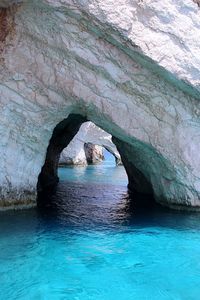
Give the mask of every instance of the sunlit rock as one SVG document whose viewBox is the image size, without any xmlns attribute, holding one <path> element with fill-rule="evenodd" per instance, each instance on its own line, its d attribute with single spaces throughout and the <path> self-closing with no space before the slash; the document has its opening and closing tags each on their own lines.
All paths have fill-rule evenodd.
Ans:
<svg viewBox="0 0 200 300">
<path fill-rule="evenodd" d="M 43 165 L 44 182 L 48 181 L 48 168 L 52 165 L 55 171 L 60 153 L 71 140 L 82 124 L 73 118 L 69 125 L 68 115 L 72 114 L 82 116 L 85 121 L 91 121 L 112 135 L 120 153 L 129 177 L 129 187 L 144 192 L 153 193 L 156 201 L 168 206 L 177 207 L 200 207 L 200 201 L 200 130 L 200 30 L 199 26 L 200 10 L 197 1 L 187 0 L 174 1 L 170 0 L 159 1 L 155 0 L 142 1 L 108 0 L 26 0 L 15 3 L 0 0 L 0 27 L 0 131 L 1 138 L 0 151 L 0 182 L 1 206 L 26 205 L 35 205 L 36 189 L 39 174 Z M 51 139 L 54 128 L 64 120 L 68 120 L 64 122 L 65 130 L 60 126 Z M 5 9 L 8 2 L 11 6 Z M 65 141 L 63 131 L 67 137 Z M 59 136 L 63 136 L 62 142 Z"/>
<path fill-rule="evenodd" d="M 85 142 L 84 147 L 86 158 L 86 160 L 88 164 L 96 164 L 102 162 L 104 160 L 103 149 L 102 147 L 91 143 L 86 143 Z"/>
<path fill-rule="evenodd" d="M 62 165 L 86 165 L 89 160 L 91 164 L 93 160 L 92 158 L 93 156 L 96 161 L 95 156 L 99 162 L 103 159 L 103 148 L 109 151 L 115 158 L 117 164 L 121 164 L 121 159 L 119 154 L 115 146 L 112 141 L 112 136 L 91 122 L 86 122 L 80 127 L 79 131 L 70 143 L 61 153 L 59 163 Z M 88 143 L 93 145 L 94 153 L 89 156 L 88 159 L 86 153 L 85 153 L 90 146 L 89 145 L 83 146 Z"/>
</svg>

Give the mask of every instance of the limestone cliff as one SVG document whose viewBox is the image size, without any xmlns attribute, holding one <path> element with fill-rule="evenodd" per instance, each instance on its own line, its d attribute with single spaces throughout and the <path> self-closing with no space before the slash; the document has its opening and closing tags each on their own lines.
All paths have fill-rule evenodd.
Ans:
<svg viewBox="0 0 200 300">
<path fill-rule="evenodd" d="M 42 0 L 4 1 L 0 0 L 0 102 L 0 132 L 1 136 L 0 151 L 0 206 L 27 205 L 35 205 L 36 189 L 39 173 L 45 183 L 49 177 L 56 176 L 56 170 L 59 154 L 75 135 L 83 122 L 91 121 L 111 134 L 120 153 L 129 178 L 129 188 L 154 194 L 156 201 L 171 207 L 200 207 L 200 158 L 199 154 L 200 142 L 200 29 L 199 25 L 200 11 L 197 1 L 187 0 L 136 0 L 131 1 L 121 0 Z"/>
</svg>

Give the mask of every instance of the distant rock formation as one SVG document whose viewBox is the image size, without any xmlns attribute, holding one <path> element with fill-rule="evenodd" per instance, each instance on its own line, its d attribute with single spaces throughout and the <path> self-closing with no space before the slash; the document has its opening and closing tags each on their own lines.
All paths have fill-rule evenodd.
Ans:
<svg viewBox="0 0 200 300">
<path fill-rule="evenodd" d="M 200 0 L 193 0 L 195 4 L 196 3 L 200 8 Z"/>
<path fill-rule="evenodd" d="M 61 165 L 85 165 L 89 162 L 90 164 L 99 162 L 103 160 L 103 148 L 109 151 L 115 158 L 116 164 L 120 164 L 121 160 L 120 155 L 112 141 L 112 136 L 91 122 L 86 122 L 81 126 L 79 131 L 70 143 L 61 153 L 59 163 Z M 91 150 L 93 149 L 93 155 Z"/>
<path fill-rule="evenodd" d="M 0 1 L 0 133 L 1 137 L 0 150 L 0 207 L 15 207 L 35 205 L 37 190 L 44 189 L 58 182 L 57 169 L 60 154 L 77 133 L 82 123 L 90 121 L 111 134 L 120 154 L 129 179 L 129 189 L 153 195 L 157 202 L 170 207 L 198 209 L 200 205 L 200 84 L 200 29 L 199 25 L 200 15 L 198 1 L 186 0 L 169 0 L 165 1 L 149 0 L 142 1 L 108 0 L 42 0 Z"/>
<path fill-rule="evenodd" d="M 91 143 L 86 143 L 85 142 L 84 147 L 87 163 L 90 164 L 96 164 L 102 162 L 104 160 L 103 149 L 101 146 L 95 145 Z"/>
</svg>

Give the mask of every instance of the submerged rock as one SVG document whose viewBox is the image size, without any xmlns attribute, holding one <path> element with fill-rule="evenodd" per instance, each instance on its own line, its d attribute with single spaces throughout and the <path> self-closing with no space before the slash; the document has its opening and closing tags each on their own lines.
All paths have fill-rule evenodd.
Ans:
<svg viewBox="0 0 200 300">
<path fill-rule="evenodd" d="M 199 154 L 200 142 L 199 126 L 200 122 L 200 30 L 199 26 L 200 10 L 197 1 L 187 0 L 174 1 L 170 0 L 163 1 L 151 0 L 146 1 L 82 0 L 26 0 L 22 1 L 0 1 L 0 131 L 1 137 L 0 154 L 0 206 L 35 203 L 36 189 L 39 174 L 39 187 L 45 186 L 49 182 L 57 182 L 57 167 L 60 153 L 71 141 L 83 122 L 91 121 L 111 134 L 121 156 L 129 178 L 129 189 L 153 194 L 157 202 L 172 207 L 200 207 L 200 158 Z"/>
</svg>

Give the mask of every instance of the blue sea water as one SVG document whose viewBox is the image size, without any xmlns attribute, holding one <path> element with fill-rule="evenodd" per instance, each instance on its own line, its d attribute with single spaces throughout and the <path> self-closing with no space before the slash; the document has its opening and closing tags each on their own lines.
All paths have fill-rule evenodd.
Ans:
<svg viewBox="0 0 200 300">
<path fill-rule="evenodd" d="M 41 210 L 35 209 L 20 211 L 5 212 L 0 214 L 0 300 L 34 300 L 49 300 L 53 299 L 66 300 L 189 300 L 200 300 L 200 213 L 193 213 L 172 211 L 154 206 L 148 206 L 143 209 L 134 204 L 134 196 L 130 197 L 127 193 L 126 186 L 127 180 L 123 167 L 115 167 L 113 162 L 109 161 L 97 166 L 59 169 L 59 173 L 61 181 L 56 192 L 52 195 L 50 201 L 51 205 Z"/>
</svg>

